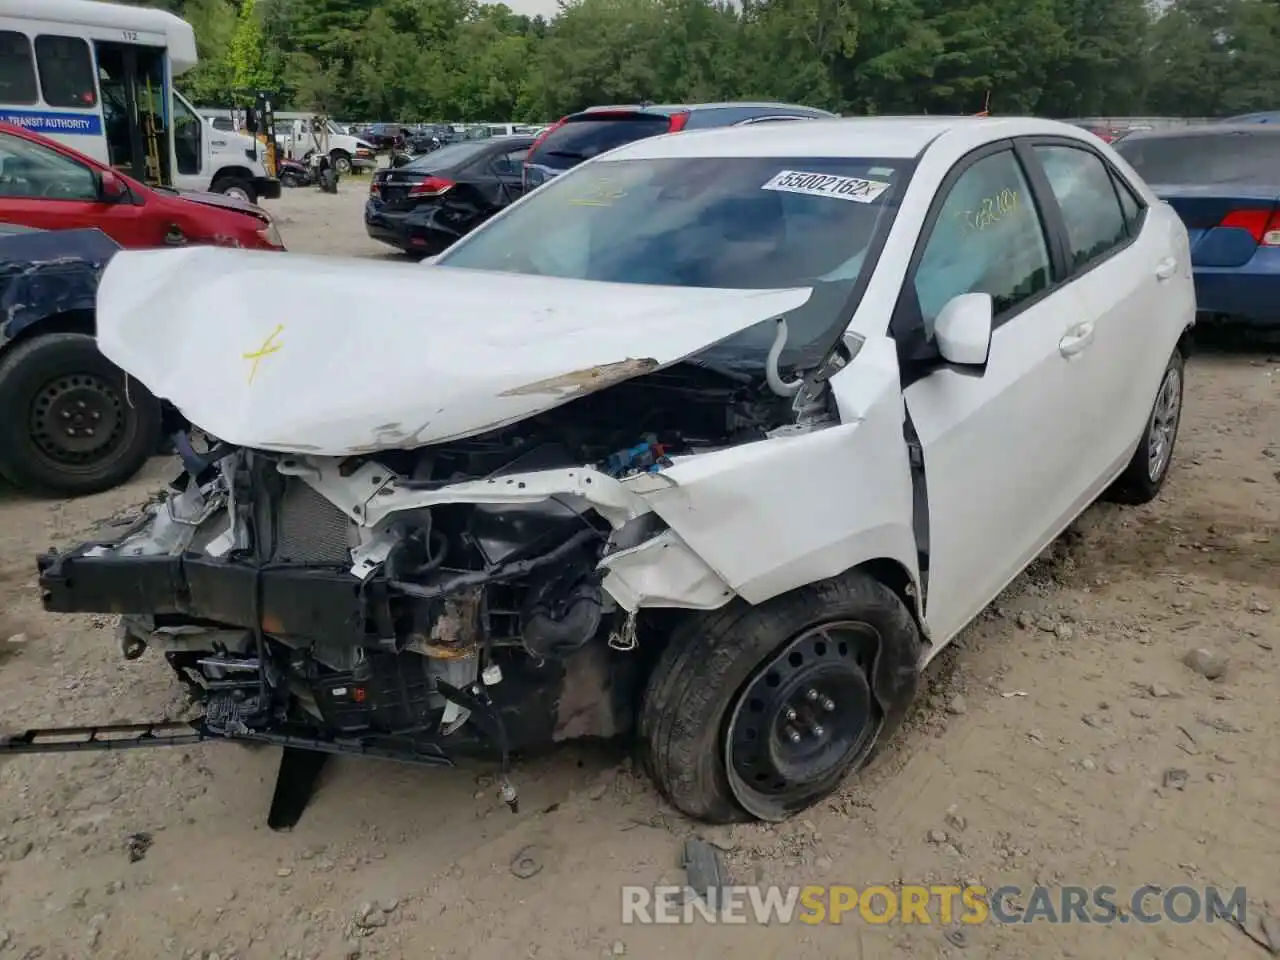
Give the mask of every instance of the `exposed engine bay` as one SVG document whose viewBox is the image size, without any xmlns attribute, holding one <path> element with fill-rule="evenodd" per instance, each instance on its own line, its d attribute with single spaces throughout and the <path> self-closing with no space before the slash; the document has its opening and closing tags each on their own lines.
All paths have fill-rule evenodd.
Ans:
<svg viewBox="0 0 1280 960">
<path fill-rule="evenodd" d="M 132 659 L 151 647 L 161 650 L 214 730 L 229 733 L 286 727 L 326 741 L 394 737 L 396 750 L 449 757 L 475 752 L 497 758 L 574 737 L 612 737 L 632 724 L 640 682 L 655 650 L 637 651 L 641 631 L 661 637 L 663 611 L 644 611 L 610 563 L 648 545 L 668 548 L 675 580 L 688 579 L 688 593 L 649 606 L 712 608 L 732 600 L 732 592 L 685 550 L 664 522 L 624 486 L 640 476 L 658 479 L 676 460 L 836 422 L 819 393 L 782 397 L 756 377 L 684 363 L 615 384 L 501 429 L 454 442 L 337 459 L 236 448 L 196 434 L 177 438 L 185 469 L 168 494 L 120 537 L 40 558 L 41 585 L 47 610 L 121 612 L 121 650 Z"/>
</svg>

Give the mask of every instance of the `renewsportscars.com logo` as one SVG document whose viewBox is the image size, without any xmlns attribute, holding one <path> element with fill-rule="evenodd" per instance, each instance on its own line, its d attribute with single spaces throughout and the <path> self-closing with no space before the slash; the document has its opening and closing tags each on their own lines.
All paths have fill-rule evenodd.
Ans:
<svg viewBox="0 0 1280 960">
<path fill-rule="evenodd" d="M 1189 923 L 1225 921 L 1241 925 L 1246 922 L 1247 889 L 1146 884 L 1124 895 L 1113 886 L 1020 887 L 1011 885 L 997 887 L 946 885 L 854 886 L 728 886 L 711 889 L 700 895 L 688 886 L 622 887 L 622 923 L 627 924 L 686 924 L 698 922 L 721 924 L 839 924 L 848 921 L 872 924 L 948 925 L 1005 924 L 1124 924 Z"/>
</svg>

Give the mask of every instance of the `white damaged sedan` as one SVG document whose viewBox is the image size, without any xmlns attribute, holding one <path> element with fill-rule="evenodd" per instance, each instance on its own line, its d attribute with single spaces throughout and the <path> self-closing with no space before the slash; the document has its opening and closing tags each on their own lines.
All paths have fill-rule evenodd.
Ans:
<svg viewBox="0 0 1280 960">
<path fill-rule="evenodd" d="M 1077 127 L 1031 119 L 901 118 L 772 124 L 645 139 L 592 160 L 529 195 L 429 264 L 416 267 L 209 248 L 118 253 L 101 280 L 98 339 L 103 353 L 198 427 L 179 443 L 185 466 L 168 499 L 115 538 L 40 557 L 40 586 L 49 611 L 121 613 L 124 655 L 160 648 L 204 711 L 194 733 L 285 746 L 273 824 L 296 821 L 323 756 L 350 753 L 445 765 L 473 753 L 501 764 L 503 797 L 514 804 L 509 759 L 567 738 L 634 734 L 657 785 L 678 809 L 704 820 L 781 819 L 825 797 L 895 730 L 929 661 L 1096 497 L 1149 502 L 1166 481 L 1178 429 L 1187 342 L 1195 311 L 1187 236 L 1179 220 L 1111 149 Z"/>
</svg>

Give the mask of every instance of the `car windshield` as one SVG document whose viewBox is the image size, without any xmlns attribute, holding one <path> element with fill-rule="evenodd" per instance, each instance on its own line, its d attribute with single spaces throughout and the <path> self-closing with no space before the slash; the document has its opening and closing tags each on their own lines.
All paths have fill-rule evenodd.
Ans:
<svg viewBox="0 0 1280 960">
<path fill-rule="evenodd" d="M 788 316 L 789 338 L 782 365 L 801 368 L 820 361 L 846 326 L 869 277 L 912 170 L 908 161 L 862 158 L 679 158 L 607 161 L 586 164 L 534 191 L 526 200 L 458 243 L 437 262 L 444 266 L 608 282 L 739 289 L 812 288 L 810 300 Z M 707 359 L 734 366 L 762 367 L 776 329 L 767 322 L 705 352 Z"/>
<path fill-rule="evenodd" d="M 429 173 L 442 171 L 464 165 L 489 148 L 488 143 L 471 141 L 447 145 L 417 158 L 399 169 L 404 170 Z"/>
<path fill-rule="evenodd" d="M 1233 132 L 1213 135 L 1138 137 L 1125 138 L 1115 145 L 1116 149 L 1147 183 L 1158 185 L 1212 185 L 1241 183 L 1273 185 L 1280 181 L 1280 136 L 1268 133 Z"/>
</svg>

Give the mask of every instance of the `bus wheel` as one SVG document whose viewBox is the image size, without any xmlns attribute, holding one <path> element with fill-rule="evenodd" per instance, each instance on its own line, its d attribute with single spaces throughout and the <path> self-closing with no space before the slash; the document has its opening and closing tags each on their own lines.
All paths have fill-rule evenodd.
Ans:
<svg viewBox="0 0 1280 960">
<path fill-rule="evenodd" d="M 93 336 L 77 333 L 42 334 L 11 346 L 0 359 L 0 407 L 7 415 L 0 418 L 0 473 L 20 488 L 43 495 L 74 496 L 102 491 L 122 483 L 136 473 L 157 448 L 161 425 L 161 404 L 141 383 L 128 377 L 99 353 Z"/>
</svg>

